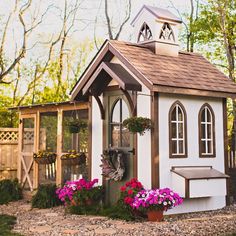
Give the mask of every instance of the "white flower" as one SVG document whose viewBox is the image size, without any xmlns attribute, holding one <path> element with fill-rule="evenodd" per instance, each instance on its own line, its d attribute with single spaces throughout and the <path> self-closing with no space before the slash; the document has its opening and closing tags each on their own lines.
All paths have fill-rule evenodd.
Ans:
<svg viewBox="0 0 236 236">
<path fill-rule="evenodd" d="M 171 201 L 169 201 L 168 204 L 171 205 Z"/>
<path fill-rule="evenodd" d="M 158 204 L 161 204 L 163 202 L 159 201 Z"/>
<path fill-rule="evenodd" d="M 173 200 L 172 202 L 174 205 L 175 201 L 175 200 Z"/>
<path fill-rule="evenodd" d="M 163 202 L 163 205 L 166 206 L 167 204 L 167 202 Z"/>
<path fill-rule="evenodd" d="M 143 199 L 146 195 L 144 194 L 142 194 Z"/>
</svg>

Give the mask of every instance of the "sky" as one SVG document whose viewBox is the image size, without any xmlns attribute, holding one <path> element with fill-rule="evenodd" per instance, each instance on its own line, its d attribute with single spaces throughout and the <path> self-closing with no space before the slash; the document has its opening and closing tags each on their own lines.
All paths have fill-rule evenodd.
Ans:
<svg viewBox="0 0 236 236">
<path fill-rule="evenodd" d="M 107 38 L 107 31 L 104 19 L 104 5 L 102 0 L 79 0 L 82 2 L 78 13 L 78 19 L 76 22 L 75 30 L 72 36 L 79 40 L 83 40 L 87 38 L 94 39 L 94 29 L 97 38 Z M 60 12 L 59 8 L 63 9 L 64 0 L 33 0 L 32 15 L 34 11 L 34 7 L 39 9 L 39 15 L 46 11 L 46 7 L 53 5 L 48 11 L 43 22 L 34 33 L 34 37 L 39 40 L 43 41 L 52 34 L 58 34 L 60 20 L 59 16 Z M 132 9 L 130 21 L 126 25 L 123 33 L 121 36 L 121 40 L 129 40 L 130 34 L 132 31 L 131 21 L 144 4 L 166 8 L 178 15 L 178 13 L 171 6 L 170 0 L 132 0 Z M 125 14 L 123 11 L 117 11 L 117 8 L 123 9 L 128 0 L 109 0 L 109 11 L 112 21 L 116 21 L 115 25 L 119 24 L 118 18 Z M 17 15 L 12 22 L 12 29 L 9 33 L 9 42 L 13 36 L 20 45 L 21 40 L 21 32 L 22 28 L 18 21 Z M 0 0 L 0 16 L 5 20 L 14 5 L 15 0 Z M 172 0 L 173 3 L 180 12 L 188 12 L 189 1 L 183 0 Z M 73 3 L 75 0 L 68 0 L 69 3 Z M 97 17 L 96 27 L 94 23 Z M 12 50 L 11 46 L 8 50 Z M 27 0 L 20 0 L 25 1 Z"/>
<path fill-rule="evenodd" d="M 27 47 L 29 50 L 27 52 L 29 60 L 43 60 L 47 54 L 45 44 L 53 37 L 55 38 L 59 33 L 61 24 L 62 22 L 60 17 L 64 4 L 64 0 L 32 0 L 32 5 L 29 12 L 25 17 L 27 27 L 29 27 L 33 16 L 37 14 L 39 20 L 48 7 L 49 8 L 43 19 L 43 21 L 29 37 Z M 102 41 L 108 38 L 107 31 L 106 22 L 104 18 L 104 0 L 79 0 L 81 4 L 77 13 L 76 21 L 70 36 L 70 42 L 67 46 L 69 52 L 70 50 L 71 44 L 75 44 L 87 40 L 94 40 L 94 35 Z M 132 37 L 133 27 L 129 24 L 144 4 L 168 9 L 178 16 L 177 8 L 181 13 L 189 11 L 189 0 L 132 0 L 132 8 L 130 20 L 125 26 L 123 32 L 120 37 L 119 40 L 129 41 Z M 19 49 L 22 43 L 22 28 L 17 13 L 12 18 L 12 20 L 7 35 L 7 42 L 5 50 L 6 55 L 10 58 L 14 57 L 16 50 Z M 128 1 L 126 0 L 109 0 L 109 15 L 111 16 L 111 20 L 114 26 L 119 26 L 120 21 L 121 22 L 125 15 L 124 9 Z M 0 0 L 0 20 L 5 22 L 14 6 L 15 0 Z M 68 0 L 68 4 L 74 4 L 75 0 Z M 28 1 L 26 0 L 18 0 L 21 4 Z M 24 84 L 23 89 L 27 87 Z M 174 5 L 176 9 L 171 6 Z M 95 25 L 96 18 L 97 20 Z"/>
</svg>

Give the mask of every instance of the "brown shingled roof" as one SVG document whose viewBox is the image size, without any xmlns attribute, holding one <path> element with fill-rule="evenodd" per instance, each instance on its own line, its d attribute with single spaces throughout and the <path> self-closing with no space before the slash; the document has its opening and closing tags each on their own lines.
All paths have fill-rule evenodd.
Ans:
<svg viewBox="0 0 236 236">
<path fill-rule="evenodd" d="M 182 88 L 186 88 L 217 92 L 232 93 L 236 93 L 236 84 L 233 82 L 202 56 L 200 54 L 180 52 L 177 58 L 175 57 L 155 54 L 150 50 L 140 45 L 111 40 L 108 42 L 131 64 L 150 82 L 154 85 L 168 86 Z"/>
</svg>

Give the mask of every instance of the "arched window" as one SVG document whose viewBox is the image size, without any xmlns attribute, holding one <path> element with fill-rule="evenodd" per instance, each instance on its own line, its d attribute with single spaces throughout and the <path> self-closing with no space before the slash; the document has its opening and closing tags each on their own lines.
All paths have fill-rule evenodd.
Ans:
<svg viewBox="0 0 236 236">
<path fill-rule="evenodd" d="M 160 33 L 159 39 L 161 39 L 171 41 L 175 41 L 174 34 L 172 29 L 170 25 L 171 24 L 165 23 L 164 23 Z"/>
<path fill-rule="evenodd" d="M 204 104 L 201 108 L 199 112 L 199 156 L 202 157 L 215 157 L 215 118 L 213 110 L 209 104 Z"/>
<path fill-rule="evenodd" d="M 123 127 L 123 124 L 122 124 L 125 119 L 129 118 L 130 114 L 129 115 L 129 110 L 127 105 L 123 99 L 119 99 L 115 101 L 111 111 L 110 126 L 110 132 L 111 136 L 110 141 L 110 145 L 113 147 L 130 147 L 130 133 L 127 128 Z"/>
<path fill-rule="evenodd" d="M 138 36 L 138 42 L 143 42 L 148 40 L 152 40 L 153 36 L 152 37 L 152 33 L 149 27 L 146 23 L 144 23 L 141 28 Z"/>
<path fill-rule="evenodd" d="M 186 116 L 186 112 L 182 104 L 178 101 L 171 106 L 169 113 L 169 150 L 170 158 L 181 157 L 187 157 L 187 137 Z"/>
</svg>

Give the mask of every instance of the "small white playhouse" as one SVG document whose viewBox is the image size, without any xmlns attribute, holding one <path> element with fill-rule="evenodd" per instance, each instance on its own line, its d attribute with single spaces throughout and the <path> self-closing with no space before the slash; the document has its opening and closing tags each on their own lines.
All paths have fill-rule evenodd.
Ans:
<svg viewBox="0 0 236 236">
<path fill-rule="evenodd" d="M 91 153 L 90 166 L 91 178 L 98 178 L 106 187 L 108 196 L 115 199 L 119 192 L 119 186 L 134 176 L 144 184 L 145 188 L 156 188 L 169 187 L 178 192 L 185 199 L 183 205 L 168 212 L 171 213 L 179 213 L 218 209 L 226 206 L 227 184 L 227 124 L 226 99 L 230 97 L 236 97 L 236 85 L 198 53 L 179 52 L 178 32 L 182 21 L 169 11 L 153 7 L 143 6 L 132 22 L 135 31 L 136 43 L 106 40 L 87 68 L 72 91 L 72 101 L 87 101 L 91 109 L 90 116 L 90 137 Z M 126 155 L 126 178 L 119 183 L 104 179 L 101 174 L 101 153 L 109 147 L 122 149 Z M 133 116 L 151 118 L 154 127 L 143 135 L 129 133 L 123 126 L 123 120 Z"/>
</svg>

